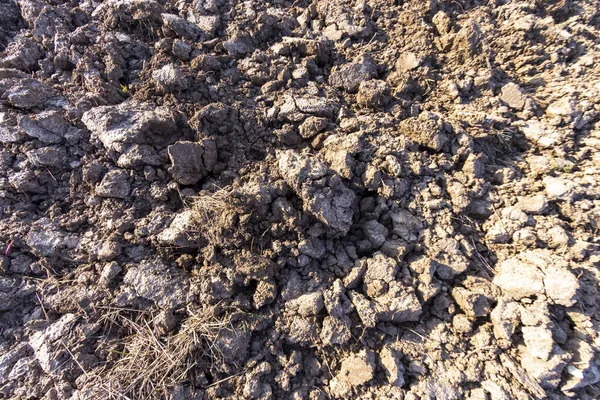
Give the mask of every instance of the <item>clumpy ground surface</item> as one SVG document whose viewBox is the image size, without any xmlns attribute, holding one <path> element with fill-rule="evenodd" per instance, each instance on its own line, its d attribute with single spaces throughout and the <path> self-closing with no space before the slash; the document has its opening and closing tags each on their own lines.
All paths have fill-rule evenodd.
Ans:
<svg viewBox="0 0 600 400">
<path fill-rule="evenodd" d="M 600 3 L 596 0 L 503 1 L 339 0 L 110 0 L 102 1 L 0 0 L 0 397 L 10 399 L 291 399 L 486 400 L 515 399 L 600 399 Z"/>
</svg>

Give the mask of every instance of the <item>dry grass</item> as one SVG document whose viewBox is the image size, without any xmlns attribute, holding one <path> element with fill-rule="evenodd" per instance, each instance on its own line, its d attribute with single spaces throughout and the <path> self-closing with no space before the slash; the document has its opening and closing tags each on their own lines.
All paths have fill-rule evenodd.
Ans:
<svg viewBox="0 0 600 400">
<path fill-rule="evenodd" d="M 222 329 L 233 329 L 230 313 L 220 318 L 215 317 L 213 309 L 189 312 L 189 317 L 184 320 L 178 332 L 165 337 L 159 337 L 153 327 L 151 313 L 139 313 L 136 318 L 132 318 L 131 310 L 114 310 L 108 311 L 103 318 L 105 323 L 119 326 L 130 334 L 122 340 L 123 349 L 118 359 L 97 372 L 95 377 L 99 382 L 99 386 L 108 399 L 157 399 L 168 398 L 170 390 L 182 383 L 190 381 L 190 374 L 202 360 L 217 364 L 221 363 L 223 357 L 215 343 Z"/>
<path fill-rule="evenodd" d="M 213 244 L 219 244 L 222 239 L 221 230 L 225 227 L 230 227 L 231 214 L 238 212 L 232 197 L 232 191 L 228 188 L 223 188 L 213 193 L 201 194 L 193 199 L 191 206 L 190 206 L 194 213 L 194 218 L 199 230 L 208 241 Z"/>
</svg>

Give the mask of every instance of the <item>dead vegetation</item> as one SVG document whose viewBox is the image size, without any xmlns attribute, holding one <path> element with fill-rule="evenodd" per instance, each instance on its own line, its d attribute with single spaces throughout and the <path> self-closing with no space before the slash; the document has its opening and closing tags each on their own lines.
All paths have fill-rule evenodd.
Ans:
<svg viewBox="0 0 600 400">
<path fill-rule="evenodd" d="M 123 350 L 112 350 L 117 359 L 103 368 L 95 371 L 93 377 L 102 383 L 98 385 L 109 399 L 159 399 L 167 397 L 174 388 L 185 382 L 193 380 L 192 373 L 203 364 L 217 366 L 222 364 L 223 354 L 215 343 L 222 330 L 233 330 L 232 313 L 226 313 L 217 317 L 215 307 L 198 310 L 188 310 L 188 317 L 182 322 L 178 332 L 162 336 L 156 322 L 157 316 L 153 312 L 122 309 L 109 309 L 100 320 L 111 330 L 116 327 L 127 333 L 116 347 Z"/>
</svg>

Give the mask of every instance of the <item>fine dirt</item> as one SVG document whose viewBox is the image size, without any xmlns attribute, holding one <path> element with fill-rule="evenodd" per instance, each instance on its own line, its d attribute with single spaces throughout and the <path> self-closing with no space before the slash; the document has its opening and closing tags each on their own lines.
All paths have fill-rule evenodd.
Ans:
<svg viewBox="0 0 600 400">
<path fill-rule="evenodd" d="M 543 399 L 600 399 L 600 1 L 354 0 L 110 0 L 106 1 L 0 0 L 0 398 L 21 399 Z"/>
</svg>

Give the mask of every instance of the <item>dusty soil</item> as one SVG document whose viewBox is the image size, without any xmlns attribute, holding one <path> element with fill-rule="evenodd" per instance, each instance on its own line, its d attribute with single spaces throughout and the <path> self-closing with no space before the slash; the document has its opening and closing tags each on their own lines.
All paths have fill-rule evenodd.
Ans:
<svg viewBox="0 0 600 400">
<path fill-rule="evenodd" d="M 590 0 L 513 1 L 271 0 L 112 0 L 106 1 L 0 0 L 0 347 L 0 397 L 15 399 L 526 399 L 599 399 L 600 365 L 600 1 Z"/>
</svg>

